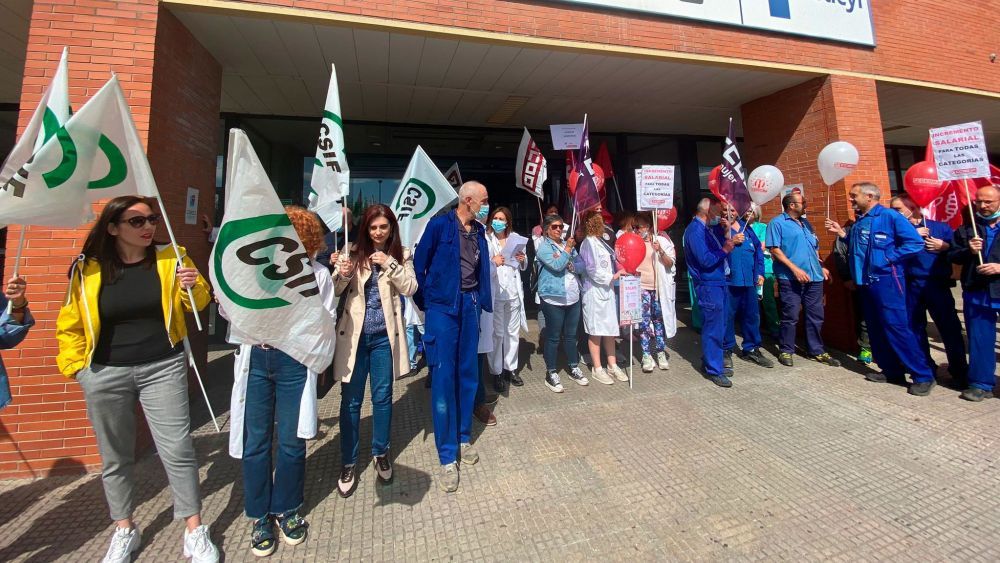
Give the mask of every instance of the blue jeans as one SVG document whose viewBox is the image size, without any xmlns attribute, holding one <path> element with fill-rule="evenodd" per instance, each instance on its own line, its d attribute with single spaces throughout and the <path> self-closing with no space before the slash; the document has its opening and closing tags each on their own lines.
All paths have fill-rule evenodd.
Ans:
<svg viewBox="0 0 1000 563">
<path fill-rule="evenodd" d="M 422 338 L 424 333 L 424 325 L 408 325 L 406 328 L 406 335 L 408 347 L 409 361 L 410 368 L 411 370 L 415 369 L 417 364 L 418 344 Z M 420 335 L 420 339 L 418 339 L 418 334 Z"/>
<path fill-rule="evenodd" d="M 805 324 L 806 350 L 809 355 L 815 356 L 826 352 L 821 333 L 824 318 L 823 297 L 823 282 L 815 282 L 801 283 L 796 280 L 792 280 L 779 278 L 780 320 L 779 352 L 784 353 L 795 354 L 796 329 L 801 309 L 805 309 Z"/>
<path fill-rule="evenodd" d="M 990 308 L 970 303 L 966 292 L 964 302 L 964 313 L 969 342 L 969 365 L 968 374 L 969 386 L 989 391 L 993 391 L 996 381 L 995 373 L 997 364 L 995 347 L 998 316 L 998 311 Z"/>
<path fill-rule="evenodd" d="M 433 374 L 431 386 L 432 418 L 439 460 L 442 466 L 457 461 L 460 443 L 468 443 L 471 439 L 471 429 L 475 395 L 479 386 L 478 348 L 480 308 L 476 291 L 467 291 L 460 294 L 458 312 L 453 314 L 430 307 L 425 314 L 425 355 L 429 369 Z"/>
<path fill-rule="evenodd" d="M 300 404 L 307 377 L 307 368 L 276 348 L 265 349 L 255 346 L 251 350 L 251 355 L 246 394 L 243 441 L 244 449 L 242 461 L 246 515 L 256 520 L 270 514 L 281 514 L 300 509 L 303 502 L 306 445 L 305 440 L 297 437 Z M 276 427 L 278 444 L 276 458 L 272 466 L 272 439 Z"/>
<path fill-rule="evenodd" d="M 392 355 L 389 340 L 385 330 L 375 334 L 361 334 L 356 351 L 354 368 L 350 382 L 342 384 L 342 398 L 340 412 L 341 450 L 343 465 L 356 464 L 358 457 L 360 414 L 366 383 L 370 374 L 373 415 L 372 456 L 386 455 L 389 448 L 392 411 L 393 377 Z"/>
<path fill-rule="evenodd" d="M 723 346 L 725 350 L 733 350 L 736 346 L 735 333 L 736 317 L 740 316 L 740 326 L 743 339 L 741 348 L 744 352 L 748 352 L 759 347 L 762 339 L 760 331 L 760 303 L 755 286 L 728 286 L 730 302 L 726 325 L 726 333 Z"/>
<path fill-rule="evenodd" d="M 543 357 L 548 371 L 554 371 L 558 369 L 558 348 L 561 340 L 569 368 L 578 367 L 579 357 L 577 347 L 577 330 L 580 323 L 581 305 L 579 301 L 571 305 L 563 306 L 552 304 L 542 300 L 541 307 L 545 317 L 546 323 L 545 341 L 543 351 Z"/>
</svg>

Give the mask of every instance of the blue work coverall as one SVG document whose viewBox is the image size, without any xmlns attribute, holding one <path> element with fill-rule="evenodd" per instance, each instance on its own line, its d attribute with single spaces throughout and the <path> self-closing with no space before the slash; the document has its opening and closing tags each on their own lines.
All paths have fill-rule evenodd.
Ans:
<svg viewBox="0 0 1000 563">
<path fill-rule="evenodd" d="M 440 463 L 444 465 L 457 461 L 460 443 L 470 443 L 472 415 L 476 393 L 479 386 L 478 350 L 480 309 L 492 313 L 492 297 L 490 281 L 489 256 L 484 227 L 474 220 L 471 227 L 476 230 L 479 250 L 478 288 L 461 292 L 460 227 L 455 210 L 430 220 L 416 248 L 414 264 L 418 287 L 413 300 L 425 314 L 425 334 L 423 339 L 427 364 L 433 374 L 431 386 L 432 414 L 435 437 Z"/>
<path fill-rule="evenodd" d="M 970 225 L 963 225 L 955 230 L 949 254 L 951 262 L 962 265 L 963 309 L 969 341 L 969 356 L 968 383 L 970 387 L 993 391 L 996 380 L 996 352 L 995 347 L 998 317 L 1000 313 L 1000 276 L 980 274 L 975 270 L 979 263 L 978 255 L 971 251 L 968 244 L 974 234 Z M 992 227 L 977 217 L 976 225 L 978 236 L 983 239 L 982 257 L 985 263 L 1000 263 L 1000 223 Z"/>
<path fill-rule="evenodd" d="M 730 351 L 736 347 L 735 332 L 735 321 L 738 316 L 741 321 L 740 325 L 743 338 L 742 351 L 748 352 L 758 348 L 761 344 L 759 299 L 756 285 L 758 278 L 764 276 L 764 256 L 761 242 L 752 228 L 743 228 L 744 220 L 738 225 L 732 228 L 732 236 L 742 232 L 745 236 L 745 241 L 741 244 L 736 245 L 728 257 L 729 273 L 727 280 L 730 303 L 728 311 L 725 337 L 723 345 L 725 351 Z M 720 240 L 724 240 L 725 233 L 721 227 L 712 227 Z"/>
<path fill-rule="evenodd" d="M 968 369 L 965 344 L 962 335 L 962 326 L 958 318 L 955 300 L 951 289 L 955 284 L 951 278 L 952 268 L 947 251 L 935 253 L 924 248 L 909 259 L 906 265 L 906 276 L 907 308 L 913 330 L 932 369 L 936 363 L 931 359 L 927 331 L 927 318 L 928 312 L 935 323 L 944 344 L 949 364 L 949 371 L 954 379 L 964 380 Z M 931 237 L 951 243 L 954 232 L 947 223 L 929 220 L 924 220 Z"/>
<path fill-rule="evenodd" d="M 894 211 L 877 204 L 857 220 L 845 239 L 849 250 L 848 259 L 851 275 L 861 297 L 874 360 L 888 379 L 900 380 L 904 379 L 904 369 L 912 375 L 914 383 L 924 383 L 935 379 L 928 360 L 911 327 L 907 312 L 905 262 L 912 256 L 923 250 L 923 240 L 906 218 Z"/>
<path fill-rule="evenodd" d="M 703 369 L 705 374 L 712 376 L 723 376 L 723 349 L 729 305 L 726 275 L 728 269 L 727 254 L 723 249 L 724 239 L 712 231 L 701 219 L 696 217 L 685 230 L 683 245 L 689 276 L 693 282 L 698 301 L 703 317 L 701 338 Z"/>
</svg>

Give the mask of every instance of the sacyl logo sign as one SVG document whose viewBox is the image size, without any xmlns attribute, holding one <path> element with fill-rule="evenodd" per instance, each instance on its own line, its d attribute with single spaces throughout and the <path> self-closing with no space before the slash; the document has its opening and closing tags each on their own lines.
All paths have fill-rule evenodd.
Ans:
<svg viewBox="0 0 1000 563">
<path fill-rule="evenodd" d="M 771 17 L 787 19 L 791 19 L 790 0 L 768 0 L 769 10 Z M 822 3 L 838 5 L 842 6 L 847 13 L 853 13 L 857 10 L 863 10 L 863 0 L 814 0 Z"/>
</svg>

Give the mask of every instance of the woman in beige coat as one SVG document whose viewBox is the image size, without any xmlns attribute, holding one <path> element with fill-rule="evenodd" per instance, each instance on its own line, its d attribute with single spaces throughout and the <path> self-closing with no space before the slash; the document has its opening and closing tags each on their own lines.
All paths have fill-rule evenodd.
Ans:
<svg viewBox="0 0 1000 563">
<path fill-rule="evenodd" d="M 343 385 L 340 417 L 342 469 L 338 482 L 338 493 L 345 499 L 353 494 L 357 486 L 356 464 L 358 456 L 360 413 L 366 382 L 370 375 L 373 410 L 372 455 L 378 479 L 387 484 L 392 478 L 392 466 L 388 455 L 391 419 L 393 379 L 410 371 L 401 296 L 411 296 L 418 289 L 411 256 L 401 246 L 396 217 L 386 205 L 376 204 L 367 208 L 362 216 L 357 241 L 348 257 L 342 255 L 338 260 L 334 283 L 343 311 L 338 320 L 334 372 L 341 375 Z"/>
</svg>

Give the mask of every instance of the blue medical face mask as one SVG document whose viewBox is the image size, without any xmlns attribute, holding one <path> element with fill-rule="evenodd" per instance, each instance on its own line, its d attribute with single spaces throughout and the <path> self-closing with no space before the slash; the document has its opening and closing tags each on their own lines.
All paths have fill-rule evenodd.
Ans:
<svg viewBox="0 0 1000 563">
<path fill-rule="evenodd" d="M 506 221 L 494 220 L 491 222 L 491 226 L 494 232 L 501 233 L 505 231 L 507 225 Z"/>
<path fill-rule="evenodd" d="M 709 222 L 710 227 L 711 226 L 716 226 L 720 224 L 720 222 L 721 218 L 718 216 L 714 216 L 716 217 L 711 218 Z"/>
<path fill-rule="evenodd" d="M 485 221 L 489 214 L 489 209 L 490 209 L 488 204 L 483 204 L 480 208 L 476 215 L 477 220 L 481 222 Z"/>
<path fill-rule="evenodd" d="M 1000 219 L 1000 210 L 998 210 L 998 211 L 988 216 L 985 216 L 977 212 L 976 215 L 980 218 L 987 221 L 992 221 L 998 219 Z"/>
</svg>

